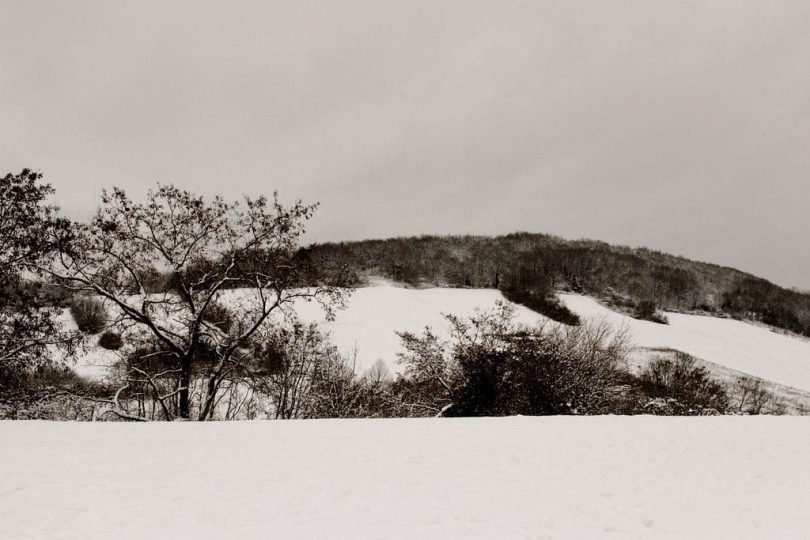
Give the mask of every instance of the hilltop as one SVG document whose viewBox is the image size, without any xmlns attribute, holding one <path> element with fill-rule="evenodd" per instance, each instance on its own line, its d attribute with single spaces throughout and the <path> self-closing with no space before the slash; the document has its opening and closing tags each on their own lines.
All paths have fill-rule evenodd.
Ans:
<svg viewBox="0 0 810 540">
<path fill-rule="evenodd" d="M 615 309 L 646 318 L 655 310 L 706 314 L 752 320 L 810 337 L 810 295 L 776 285 L 765 279 L 731 268 L 672 255 L 644 248 L 632 248 L 591 240 L 568 240 L 552 235 L 520 232 L 501 236 L 426 236 L 315 244 L 301 251 L 301 255 L 319 268 L 331 268 L 333 272 L 348 272 L 350 282 L 363 285 L 370 276 L 376 275 L 416 287 L 434 286 L 499 289 L 507 298 L 562 322 L 577 323 L 571 313 L 552 297 L 555 291 L 584 293 L 596 297 Z"/>
</svg>

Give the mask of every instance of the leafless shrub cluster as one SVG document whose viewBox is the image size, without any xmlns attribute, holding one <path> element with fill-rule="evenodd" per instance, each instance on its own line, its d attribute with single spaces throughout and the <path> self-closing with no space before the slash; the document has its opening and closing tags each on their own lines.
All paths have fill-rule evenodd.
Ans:
<svg viewBox="0 0 810 540">
<path fill-rule="evenodd" d="M 593 323 L 571 326 L 555 324 L 527 327 L 514 323 L 512 307 L 502 303 L 495 311 L 476 315 L 468 319 L 447 316 L 452 331 L 450 340 L 442 340 L 428 328 L 420 335 L 401 333 L 405 351 L 400 358 L 410 379 L 414 399 L 431 410 L 446 415 L 466 416 L 523 414 L 530 415 L 557 414 L 591 414 L 610 411 L 612 400 L 622 391 L 621 376 L 628 345 L 625 333 L 616 331 L 605 324 Z"/>
<path fill-rule="evenodd" d="M 698 366 L 694 358 L 681 352 L 676 352 L 674 361 L 664 357 L 654 359 L 642 372 L 639 376 L 643 390 L 650 399 L 645 405 L 645 409 L 652 414 L 683 414 L 690 415 L 721 414 L 726 412 L 729 406 L 729 398 L 726 386 L 720 382 L 713 380 L 705 367 Z"/>
<path fill-rule="evenodd" d="M 785 406 L 765 385 L 761 380 L 744 377 L 737 381 L 733 389 L 731 406 L 735 412 L 754 415 L 765 414 L 784 414 L 785 410 Z"/>
</svg>

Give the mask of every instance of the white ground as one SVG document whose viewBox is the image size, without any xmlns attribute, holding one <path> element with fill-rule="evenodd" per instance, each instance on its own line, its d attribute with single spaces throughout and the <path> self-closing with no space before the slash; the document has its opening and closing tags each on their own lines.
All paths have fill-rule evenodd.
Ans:
<svg viewBox="0 0 810 540">
<path fill-rule="evenodd" d="M 634 345 L 642 347 L 657 347 L 677 349 L 702 359 L 787 386 L 810 391 L 810 340 L 778 333 L 768 328 L 741 321 L 705 316 L 665 313 L 670 323 L 666 325 L 632 319 L 603 307 L 590 297 L 577 295 L 559 295 L 564 303 L 573 311 L 585 318 L 606 320 L 616 327 L 626 325 L 629 329 Z"/>
<path fill-rule="evenodd" d="M 402 331 L 420 332 L 428 325 L 439 333 L 447 334 L 448 327 L 442 314 L 473 315 L 477 308 L 488 310 L 494 308 L 497 301 L 506 301 L 498 290 L 437 288 L 425 289 L 408 289 L 390 285 L 378 285 L 354 290 L 345 309 L 338 311 L 335 322 L 327 321 L 323 310 L 317 302 L 296 301 L 294 305 L 297 316 L 305 322 L 317 322 L 322 329 L 330 333 L 334 343 L 342 353 L 351 356 L 356 353 L 357 370 L 362 371 L 372 366 L 376 360 L 382 359 L 391 372 L 398 373 L 403 369 L 396 361 L 396 354 L 400 349 L 400 340 L 395 332 Z M 94 345 L 98 337 L 93 337 L 89 345 L 73 367 L 78 374 L 94 380 L 102 379 L 107 372 L 107 367 L 118 360 L 117 354 Z M 534 324 L 544 317 L 522 306 L 516 306 L 516 320 L 528 324 Z M 226 291 L 220 300 L 237 310 L 241 300 L 240 291 Z M 63 319 L 67 326 L 75 329 L 75 324 L 66 309 Z"/>
<path fill-rule="evenodd" d="M 605 320 L 616 328 L 627 326 L 633 344 L 639 347 L 674 348 L 710 362 L 781 384 L 810 391 L 810 341 L 775 332 L 765 327 L 741 321 L 704 316 L 667 313 L 668 325 L 633 319 L 604 307 L 588 296 L 563 294 L 559 297 L 573 311 L 584 319 Z M 394 332 L 403 330 L 420 331 L 426 324 L 446 333 L 447 326 L 441 314 L 471 315 L 476 307 L 490 310 L 498 300 L 505 301 L 500 292 L 495 290 L 435 288 L 418 290 L 384 285 L 357 289 L 349 300 L 348 308 L 338 313 L 335 323 L 325 323 L 317 304 L 300 304 L 297 309 L 302 319 L 320 321 L 332 334 L 333 340 L 343 353 L 356 349 L 359 368 L 367 368 L 377 359 L 383 359 L 393 372 L 400 372 L 403 368 L 394 361 L 400 348 L 400 341 Z M 517 320 L 527 324 L 534 324 L 545 318 L 521 306 L 516 306 Z"/>
<path fill-rule="evenodd" d="M 326 322 L 317 303 L 297 303 L 296 308 L 298 316 L 304 320 L 317 322 L 332 335 L 332 340 L 341 352 L 349 354 L 356 350 L 358 369 L 368 369 L 377 359 L 382 359 L 392 372 L 401 372 L 404 368 L 396 362 L 396 355 L 400 350 L 401 341 L 396 332 L 408 331 L 421 332 L 426 326 L 430 326 L 441 335 L 448 335 L 448 325 L 442 314 L 472 316 L 476 309 L 489 310 L 494 308 L 497 301 L 506 301 L 499 291 L 490 289 L 458 289 L 446 288 L 410 289 L 387 285 L 355 289 L 349 299 L 347 308 L 338 312 L 334 322 Z M 544 317 L 522 306 L 515 306 L 517 320 L 526 324 L 535 324 Z"/>
<path fill-rule="evenodd" d="M 211 423 L 207 424 L 154 423 L 145 425 L 100 423 L 0 422 L 0 538 L 198 538 L 591 538 L 598 537 L 699 538 L 804 538 L 810 530 L 810 469 L 807 465 L 810 423 L 798 417 L 726 417 L 702 418 L 626 417 L 496 418 L 492 419 L 357 420 Z"/>
<path fill-rule="evenodd" d="M 703 316 L 668 313 L 669 325 L 635 320 L 603 307 L 590 297 L 563 293 L 559 298 L 584 319 L 605 319 L 616 327 L 628 326 L 634 344 L 641 347 L 671 348 L 683 351 L 710 362 L 794 388 L 810 391 L 810 341 L 777 333 L 767 328 L 744 322 Z M 396 353 L 401 350 L 397 331 L 420 331 L 428 324 L 441 334 L 448 331 L 442 313 L 470 316 L 476 308 L 491 309 L 503 296 L 497 290 L 436 288 L 415 290 L 385 284 L 354 290 L 346 309 L 338 312 L 335 322 L 326 322 L 318 303 L 297 302 L 296 311 L 301 319 L 320 323 L 332 335 L 332 339 L 342 353 L 350 354 L 356 351 L 357 369 L 364 370 L 381 358 L 393 373 L 401 372 L 403 367 L 396 362 Z M 77 364 L 76 369 L 80 374 L 98 379 L 107 371 L 105 366 L 116 360 L 116 354 L 93 347 Z M 532 325 L 544 318 L 522 306 L 516 306 L 517 320 Z"/>
</svg>

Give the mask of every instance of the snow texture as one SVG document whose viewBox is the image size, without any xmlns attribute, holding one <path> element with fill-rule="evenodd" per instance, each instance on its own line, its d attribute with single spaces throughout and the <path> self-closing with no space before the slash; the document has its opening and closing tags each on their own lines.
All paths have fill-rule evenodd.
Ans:
<svg viewBox="0 0 810 540">
<path fill-rule="evenodd" d="M 707 361 L 800 390 L 810 391 L 810 340 L 779 333 L 765 327 L 746 322 L 706 316 L 680 314 L 667 312 L 668 325 L 633 319 L 604 307 L 590 297 L 571 294 L 561 294 L 560 298 L 570 309 L 586 320 L 605 320 L 616 328 L 627 327 L 634 346 L 677 349 Z M 296 301 L 294 305 L 299 319 L 308 322 L 318 322 L 341 352 L 352 357 L 356 352 L 356 368 L 362 372 L 381 358 L 392 373 L 401 373 L 404 367 L 397 362 L 397 353 L 401 351 L 400 340 L 396 332 L 406 331 L 419 332 L 426 326 L 430 326 L 440 335 L 447 336 L 450 329 L 442 314 L 469 316 L 478 308 L 485 310 L 492 309 L 497 301 L 506 301 L 499 291 L 488 289 L 459 289 L 447 288 L 409 289 L 386 284 L 356 289 L 348 300 L 346 308 L 337 312 L 335 322 L 326 321 L 323 311 L 317 302 Z M 77 363 L 75 369 L 81 375 L 96 379 L 103 377 L 109 365 L 118 360 L 116 353 L 93 346 Z M 535 324 L 546 318 L 526 308 L 515 305 L 517 322 Z M 227 305 L 239 306 L 239 291 L 228 291 L 222 299 Z"/>
<path fill-rule="evenodd" d="M 586 296 L 563 294 L 560 299 L 574 312 L 586 319 L 604 320 L 616 327 L 627 326 L 633 344 L 639 347 L 670 348 L 682 351 L 704 360 L 777 383 L 810 392 L 810 340 L 779 333 L 769 328 L 742 321 L 713 317 L 665 312 L 669 325 L 634 319 L 615 312 L 599 304 L 592 298 Z"/>
<path fill-rule="evenodd" d="M 361 371 L 370 367 L 380 358 L 393 373 L 403 372 L 403 366 L 397 363 L 396 356 L 401 350 L 401 341 L 396 332 L 410 331 L 419 333 L 428 325 L 441 336 L 449 337 L 449 326 L 443 315 L 450 314 L 466 317 L 473 315 L 477 309 L 486 311 L 493 309 L 498 301 L 509 303 L 498 290 L 486 289 L 462 289 L 444 288 L 410 289 L 387 285 L 355 289 L 348 301 L 346 309 L 337 312 L 335 322 L 327 322 L 318 303 L 296 302 L 296 313 L 302 320 L 319 323 L 324 330 L 331 333 L 332 340 L 341 353 L 352 355 L 356 353 L 357 367 Z M 526 324 L 534 324 L 545 318 L 523 306 L 514 305 L 516 320 Z"/>
<path fill-rule="evenodd" d="M 560 294 L 560 300 L 585 320 L 606 321 L 616 329 L 627 327 L 633 346 L 676 349 L 710 362 L 794 388 L 810 391 L 810 340 L 788 335 L 747 322 L 714 317 L 665 312 L 669 325 L 634 319 L 604 307 L 591 297 L 572 294 Z M 402 372 L 402 366 L 396 363 L 396 355 L 401 349 L 397 331 L 420 331 L 426 324 L 432 327 L 441 335 L 448 335 L 448 326 L 441 314 L 446 313 L 464 316 L 472 315 L 476 308 L 491 309 L 497 301 L 506 301 L 498 290 L 436 288 L 415 290 L 384 285 L 357 289 L 349 300 L 347 309 L 337 313 L 335 323 L 325 322 L 319 307 L 314 303 L 300 303 L 295 308 L 303 320 L 320 322 L 331 333 L 334 342 L 344 354 L 356 349 L 358 369 L 368 368 L 377 359 L 382 359 L 392 372 Z M 523 306 L 515 306 L 518 323 L 533 324 L 547 319 Z"/>
<path fill-rule="evenodd" d="M 692 538 L 801 538 L 810 530 L 810 469 L 807 465 L 810 423 L 795 417 L 731 417 L 695 418 L 637 417 L 515 417 L 495 419 L 342 420 L 143 424 L 97 423 L 0 422 L 0 538 L 198 538 L 588 538 L 603 537 Z"/>
</svg>

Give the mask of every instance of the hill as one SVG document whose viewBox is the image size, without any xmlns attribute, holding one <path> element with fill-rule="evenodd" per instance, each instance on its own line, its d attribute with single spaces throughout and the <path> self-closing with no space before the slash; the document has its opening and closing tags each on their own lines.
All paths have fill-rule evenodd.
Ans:
<svg viewBox="0 0 810 540">
<path fill-rule="evenodd" d="M 696 261 L 643 248 L 632 248 L 588 240 L 568 240 L 545 234 L 515 233 L 496 237 L 472 236 L 426 236 L 350 242 L 315 244 L 302 251 L 301 255 L 316 267 L 329 269 L 333 272 L 348 272 L 350 281 L 362 284 L 369 275 L 377 275 L 417 287 L 431 286 L 485 288 L 498 289 L 508 298 L 562 322 L 577 323 L 570 313 L 553 300 L 553 291 L 585 293 L 628 313 L 635 313 L 646 303 L 657 309 L 679 312 L 694 312 L 753 320 L 810 337 L 810 295 L 776 285 L 766 280 L 732 268 Z"/>
<path fill-rule="evenodd" d="M 732 383 L 742 374 L 799 390 L 802 404 L 792 409 L 803 412 L 810 386 L 810 340 L 773 331 L 763 325 L 703 315 L 665 312 L 669 325 L 634 319 L 604 306 L 588 296 L 565 293 L 559 295 L 561 303 L 584 321 L 606 321 L 613 329 L 626 328 L 635 350 L 634 360 L 641 365 L 663 350 L 680 350 L 709 364 L 738 372 Z M 316 323 L 329 334 L 338 350 L 352 360 L 356 369 L 362 374 L 380 360 L 390 373 L 401 373 L 404 367 L 395 360 L 402 347 L 397 332 L 418 332 L 428 325 L 442 337 L 449 337 L 449 326 L 442 314 L 452 314 L 462 317 L 472 316 L 476 309 L 492 310 L 496 302 L 506 300 L 498 291 L 490 289 L 438 288 L 407 288 L 377 281 L 372 286 L 356 288 L 342 310 L 330 321 L 318 303 L 295 302 L 296 315 L 303 321 Z M 91 345 L 73 368 L 77 373 L 91 380 L 102 380 L 119 357 L 115 352 Z M 546 318 L 522 306 L 515 306 L 516 321 L 532 326 Z M 238 310 L 240 297 L 237 291 L 227 291 L 221 299 L 224 305 Z M 65 324 L 73 326 L 70 316 L 65 313 Z M 785 404 L 795 401 L 792 396 Z"/>
</svg>

